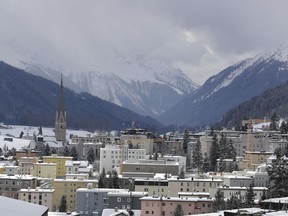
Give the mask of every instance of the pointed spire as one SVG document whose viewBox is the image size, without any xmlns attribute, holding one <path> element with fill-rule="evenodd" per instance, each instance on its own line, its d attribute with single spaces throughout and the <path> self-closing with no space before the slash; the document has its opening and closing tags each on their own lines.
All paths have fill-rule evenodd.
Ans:
<svg viewBox="0 0 288 216">
<path fill-rule="evenodd" d="M 65 117 L 65 110 L 64 95 L 63 77 L 62 73 L 61 75 L 61 81 L 59 93 L 58 98 L 58 102 L 57 115 L 58 113 L 57 118 L 61 117 L 60 116 L 61 111 Z"/>
</svg>

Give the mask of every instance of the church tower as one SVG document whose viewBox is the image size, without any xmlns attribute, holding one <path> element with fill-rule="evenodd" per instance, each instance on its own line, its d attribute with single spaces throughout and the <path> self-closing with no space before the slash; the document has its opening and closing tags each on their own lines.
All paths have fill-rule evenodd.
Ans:
<svg viewBox="0 0 288 216">
<path fill-rule="evenodd" d="M 66 115 L 64 99 L 64 94 L 63 79 L 61 74 L 61 81 L 60 90 L 58 96 L 58 102 L 56 115 L 55 128 L 55 136 L 57 141 L 62 141 L 63 144 L 66 143 L 66 128 L 67 124 L 66 119 Z"/>
</svg>

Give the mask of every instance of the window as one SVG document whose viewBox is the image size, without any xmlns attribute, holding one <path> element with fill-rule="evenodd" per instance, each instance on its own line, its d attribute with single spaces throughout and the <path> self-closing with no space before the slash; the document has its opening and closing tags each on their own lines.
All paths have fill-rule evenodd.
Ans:
<svg viewBox="0 0 288 216">
<path fill-rule="evenodd" d="M 149 211 L 145 211 L 145 214 L 149 214 Z"/>
<path fill-rule="evenodd" d="M 121 202 L 121 198 L 118 197 L 117 200 L 117 202 Z"/>
</svg>

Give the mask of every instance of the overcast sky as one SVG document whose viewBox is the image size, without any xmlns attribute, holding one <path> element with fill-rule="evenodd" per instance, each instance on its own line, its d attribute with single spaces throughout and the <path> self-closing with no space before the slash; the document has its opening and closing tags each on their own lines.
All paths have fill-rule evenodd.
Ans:
<svg viewBox="0 0 288 216">
<path fill-rule="evenodd" d="M 101 1 L 95 0 L 48 0 L 44 1 L 34 0 L 0 0 L 0 43 L 7 43 L 15 49 L 28 55 L 36 60 L 48 63 L 69 64 L 77 60 L 91 64 L 95 61 L 104 61 L 110 58 L 111 51 L 116 49 L 127 54 L 134 53 L 161 59 L 167 63 L 181 68 L 194 81 L 201 84 L 210 76 L 217 73 L 226 67 L 244 58 L 250 57 L 262 50 L 270 49 L 284 43 L 288 43 L 288 0 L 269 0 L 241 0 L 237 1 L 229 0 L 144 0 L 140 1 L 134 0 L 105 0 Z"/>
</svg>

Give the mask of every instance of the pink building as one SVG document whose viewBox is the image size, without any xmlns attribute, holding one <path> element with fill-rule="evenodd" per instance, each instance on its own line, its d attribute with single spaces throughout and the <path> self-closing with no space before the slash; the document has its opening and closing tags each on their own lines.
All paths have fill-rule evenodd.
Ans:
<svg viewBox="0 0 288 216">
<path fill-rule="evenodd" d="M 184 215 L 190 215 L 204 213 L 208 213 L 212 212 L 212 204 L 213 200 L 209 198 L 194 198 L 190 197 L 188 198 L 180 197 L 182 198 L 174 197 L 157 197 L 153 196 L 155 197 L 144 197 L 140 199 L 141 201 L 141 216 L 172 216 L 178 204 L 182 205 L 182 210 L 183 208 Z"/>
</svg>

